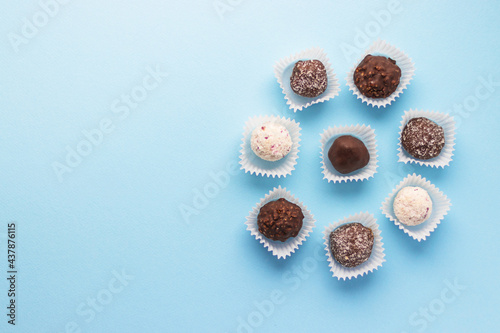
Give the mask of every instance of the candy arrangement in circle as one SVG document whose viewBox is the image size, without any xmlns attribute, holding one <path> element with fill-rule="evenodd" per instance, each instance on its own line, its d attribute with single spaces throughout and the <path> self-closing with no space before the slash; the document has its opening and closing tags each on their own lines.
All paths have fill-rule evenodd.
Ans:
<svg viewBox="0 0 500 333">
<path fill-rule="evenodd" d="M 285 117 L 269 116 L 249 118 L 245 125 L 240 153 L 241 169 L 257 176 L 285 177 L 292 173 L 297 162 L 301 129 L 299 123 Z M 324 231 L 325 249 L 333 276 L 344 280 L 358 277 L 378 269 L 385 260 L 381 234 L 373 214 L 359 213 L 327 226 Z M 280 186 L 266 195 L 252 210 L 246 221 L 247 229 L 276 257 L 285 259 L 297 250 L 315 226 L 314 218 L 305 205 Z M 406 54 L 384 41 L 378 40 L 370 47 L 348 74 L 347 85 L 362 102 L 373 107 L 387 107 L 407 88 L 414 73 L 414 64 Z M 375 176 L 378 162 L 375 132 L 369 125 L 356 125 L 329 127 L 320 135 L 321 161 L 324 177 L 329 183 L 364 181 Z M 426 239 L 437 227 L 451 207 L 450 200 L 432 184 L 423 177 L 413 174 L 406 177 L 383 202 L 381 209 L 384 215 L 407 234 L 419 242 Z M 398 140 L 399 162 L 412 163 L 438 168 L 448 166 L 453 156 L 455 127 L 453 118 L 444 113 L 415 110 L 408 110 L 403 114 Z M 294 112 L 303 110 L 311 105 L 332 99 L 339 94 L 340 87 L 325 52 L 317 47 L 280 60 L 275 66 L 275 75 L 283 91 L 288 105 Z"/>
</svg>

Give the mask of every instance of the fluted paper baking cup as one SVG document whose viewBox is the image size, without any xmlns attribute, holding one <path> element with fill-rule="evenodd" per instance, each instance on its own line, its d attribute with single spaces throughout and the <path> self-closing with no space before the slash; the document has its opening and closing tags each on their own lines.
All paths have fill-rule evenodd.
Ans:
<svg viewBox="0 0 500 333">
<path fill-rule="evenodd" d="M 413 77 L 415 69 L 414 64 L 406 54 L 395 47 L 382 40 L 378 40 L 371 45 L 360 59 L 356 63 L 352 69 L 348 73 L 346 80 L 347 85 L 354 95 L 363 102 L 378 108 L 389 105 L 398 97 L 402 94 L 404 89 L 406 89 Z M 363 95 L 355 84 L 353 77 L 355 70 L 359 64 L 368 54 L 379 56 L 386 56 L 396 61 L 396 65 L 401 69 L 401 75 L 400 82 L 396 90 L 389 96 L 385 98 L 370 98 Z"/>
<path fill-rule="evenodd" d="M 447 166 L 452 160 L 455 142 L 455 122 L 452 116 L 434 111 L 430 111 L 414 110 L 410 109 L 409 111 L 405 111 L 401 122 L 398 140 L 398 152 L 399 162 L 410 163 L 417 163 L 423 166 L 429 166 L 438 168 Z M 424 117 L 430 119 L 443 128 L 445 139 L 445 145 L 438 156 L 427 160 L 420 160 L 410 155 L 401 145 L 401 134 L 408 121 L 417 117 Z"/>
<path fill-rule="evenodd" d="M 243 135 L 240 153 L 240 159 L 241 169 L 252 174 L 276 177 L 285 177 L 295 169 L 296 161 L 298 157 L 300 137 L 300 123 L 294 121 L 289 118 L 274 116 L 254 116 L 247 121 L 245 125 Z M 251 149 L 251 135 L 254 129 L 266 122 L 270 122 L 284 126 L 289 132 L 292 142 L 292 147 L 290 152 L 283 158 L 277 161 L 266 161 L 257 156 Z"/>
<path fill-rule="evenodd" d="M 296 198 L 288 191 L 280 186 L 275 188 L 266 195 L 250 212 L 246 222 L 247 228 L 256 239 L 260 241 L 273 255 L 278 257 L 278 259 L 286 259 L 286 257 L 291 255 L 306 239 L 316 224 L 313 216 L 306 206 Z M 301 209 L 304 216 L 303 225 L 297 236 L 289 238 L 285 242 L 270 240 L 260 233 L 258 229 L 257 218 L 261 208 L 263 206 L 269 202 L 280 199 L 281 197 L 292 203 L 298 205 Z"/>
<path fill-rule="evenodd" d="M 275 64 L 274 69 L 275 76 L 282 90 L 290 109 L 294 109 L 294 112 L 299 111 L 312 105 L 332 99 L 340 93 L 340 85 L 330 64 L 326 53 L 320 47 L 313 47 L 313 48 L 303 51 L 291 56 L 282 59 Z M 320 95 L 314 98 L 303 97 L 294 93 L 290 86 L 290 79 L 295 63 L 300 60 L 316 60 L 314 59 L 321 61 L 325 67 L 327 74 L 328 84 L 326 90 Z"/>
<path fill-rule="evenodd" d="M 344 280 L 358 277 L 378 269 L 386 260 L 384 259 L 385 255 L 382 241 L 381 232 L 374 216 L 366 212 L 361 212 L 343 219 L 327 226 L 323 232 L 324 236 L 324 243 L 330 269 L 333 274 L 333 277 Z M 344 224 L 357 222 L 368 228 L 372 229 L 374 236 L 374 242 L 371 255 L 367 261 L 355 267 L 344 267 L 333 258 L 330 246 L 330 234 L 337 228 Z"/>
<path fill-rule="evenodd" d="M 362 181 L 374 176 L 375 173 L 378 166 L 375 132 L 370 126 L 362 125 L 350 125 L 352 126 L 330 127 L 321 134 L 320 144 L 321 142 L 321 162 L 324 178 L 328 180 L 328 182 L 339 183 L 345 181 Z M 336 138 L 343 135 L 350 135 L 356 137 L 364 143 L 370 155 L 369 163 L 365 167 L 348 174 L 342 174 L 335 169 L 328 158 L 328 151 Z"/>
<path fill-rule="evenodd" d="M 414 173 L 401 181 L 383 203 L 381 209 L 383 214 L 408 235 L 416 240 L 420 241 L 424 240 L 436 229 L 450 209 L 451 203 L 449 199 L 436 187 L 424 178 Z M 432 213 L 428 220 L 417 226 L 408 226 L 400 222 L 397 218 L 394 212 L 393 205 L 394 200 L 398 192 L 403 188 L 408 186 L 413 186 L 422 188 L 427 191 L 432 201 Z"/>
</svg>

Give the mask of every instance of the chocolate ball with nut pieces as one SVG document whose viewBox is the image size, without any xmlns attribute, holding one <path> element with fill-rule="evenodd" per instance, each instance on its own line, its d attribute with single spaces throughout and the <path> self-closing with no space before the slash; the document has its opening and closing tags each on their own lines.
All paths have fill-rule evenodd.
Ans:
<svg viewBox="0 0 500 333">
<path fill-rule="evenodd" d="M 400 82 L 401 74 L 401 69 L 396 64 L 396 60 L 382 56 L 367 55 L 356 68 L 353 75 L 354 82 L 362 95 L 371 98 L 385 98 L 390 96 L 394 92 L 395 92 Z"/>
<path fill-rule="evenodd" d="M 296 237 L 301 229 L 302 228 L 304 216 L 301 209 L 298 205 L 294 204 L 283 198 L 270 202 L 261 207 L 260 211 L 257 218 L 258 230 L 266 237 L 272 240 L 284 242 L 291 237 Z"/>
</svg>

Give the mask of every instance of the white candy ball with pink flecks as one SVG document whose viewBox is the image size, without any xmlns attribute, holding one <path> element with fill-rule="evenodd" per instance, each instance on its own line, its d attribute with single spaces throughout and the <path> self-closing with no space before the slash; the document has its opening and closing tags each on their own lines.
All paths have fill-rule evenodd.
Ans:
<svg viewBox="0 0 500 333">
<path fill-rule="evenodd" d="M 408 226 L 416 226 L 426 221 L 431 216 L 432 210 L 432 201 L 427 191 L 419 187 L 407 186 L 400 190 L 396 196 L 393 205 L 394 212 L 398 220 L 402 223 Z"/>
<path fill-rule="evenodd" d="M 270 122 L 267 122 L 255 128 L 252 133 L 251 138 L 251 148 L 256 155 L 267 161 L 277 161 L 283 158 L 291 151 L 292 145 L 292 141 L 289 132 L 284 126 Z"/>
</svg>

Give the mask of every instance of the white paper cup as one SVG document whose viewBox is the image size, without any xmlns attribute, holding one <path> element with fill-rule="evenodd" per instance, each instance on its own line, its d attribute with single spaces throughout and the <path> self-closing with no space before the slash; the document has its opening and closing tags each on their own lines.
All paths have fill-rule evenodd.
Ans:
<svg viewBox="0 0 500 333">
<path fill-rule="evenodd" d="M 379 227 L 373 215 L 366 212 L 365 213 L 361 212 L 327 226 L 323 232 L 324 236 L 324 243 L 330 269 L 333 274 L 333 277 L 344 280 L 358 277 L 378 269 L 385 261 L 384 257 L 385 257 L 381 234 Z M 330 247 L 330 233 L 343 224 L 357 222 L 368 228 L 372 229 L 374 236 L 374 243 L 370 257 L 367 261 L 355 267 L 344 267 L 334 259 Z"/>
<path fill-rule="evenodd" d="M 432 184 L 424 178 L 419 175 L 413 174 L 414 175 L 409 175 L 401 181 L 383 203 L 381 209 L 383 214 L 408 235 L 414 239 L 420 241 L 424 240 L 437 228 L 441 221 L 450 209 L 451 203 L 449 199 Z M 399 191 L 406 186 L 413 186 L 422 188 L 427 191 L 432 201 L 432 212 L 430 217 L 426 221 L 419 225 L 415 226 L 408 226 L 400 222 L 395 215 L 393 207 L 393 203 L 396 196 Z"/>
<path fill-rule="evenodd" d="M 415 69 L 414 64 L 406 54 L 395 47 L 382 40 L 378 40 L 367 49 L 367 50 L 348 73 L 346 80 L 347 85 L 354 95 L 363 102 L 374 107 L 385 107 L 390 104 L 398 97 L 402 94 L 404 89 L 406 89 L 413 77 Z M 370 98 L 363 95 L 354 83 L 353 74 L 359 63 L 369 54 L 376 56 L 386 56 L 396 61 L 396 65 L 401 68 L 401 75 L 400 82 L 396 90 L 389 96 L 385 98 Z"/>
<path fill-rule="evenodd" d="M 244 129 L 240 153 L 240 159 L 241 169 L 252 174 L 260 175 L 270 177 L 285 177 L 295 169 L 296 161 L 298 157 L 300 137 L 300 123 L 294 121 L 289 118 L 274 116 L 256 116 L 249 119 L 246 123 Z M 251 135 L 254 129 L 266 122 L 272 122 L 284 126 L 289 132 L 292 142 L 292 147 L 290 152 L 283 158 L 277 161 L 266 161 L 257 156 L 251 149 Z"/>
<path fill-rule="evenodd" d="M 320 144 L 321 152 L 320 154 L 322 171 L 324 178 L 328 180 L 328 182 L 338 183 L 350 181 L 362 181 L 374 176 L 375 173 L 378 166 L 375 132 L 370 126 L 362 125 L 350 125 L 352 126 L 330 127 L 321 134 Z M 343 135 L 350 135 L 355 137 L 364 142 L 370 155 L 370 161 L 365 167 L 348 174 L 342 174 L 335 169 L 328 158 L 328 151 L 336 138 Z"/>
<path fill-rule="evenodd" d="M 286 259 L 286 257 L 291 255 L 306 239 L 316 224 L 313 216 L 306 206 L 296 198 L 288 191 L 280 186 L 275 188 L 266 195 L 250 212 L 246 222 L 247 228 L 256 239 L 260 241 L 273 255 L 278 257 L 278 259 Z M 301 209 L 304 216 L 303 225 L 297 236 L 289 238 L 285 242 L 270 240 L 260 233 L 258 229 L 257 218 L 261 208 L 263 206 L 269 202 L 280 199 L 283 198 L 294 204 L 298 205 Z"/>
<path fill-rule="evenodd" d="M 413 110 L 405 111 L 405 112 L 402 118 L 398 139 L 398 152 L 399 162 L 410 163 L 417 163 L 423 166 L 429 166 L 438 168 L 447 166 L 452 160 L 455 142 L 455 123 L 453 117 L 447 114 L 431 111 Z M 410 155 L 401 145 L 401 135 L 404 128 L 410 119 L 417 118 L 418 117 L 424 117 L 430 119 L 443 128 L 445 139 L 445 145 L 438 156 L 427 160 L 420 160 Z"/>
<path fill-rule="evenodd" d="M 315 47 L 308 50 L 303 51 L 291 56 L 282 59 L 275 64 L 274 69 L 275 76 L 285 96 L 286 102 L 294 112 L 299 111 L 312 105 L 332 99 L 340 93 L 340 85 L 329 62 L 329 60 L 325 52 L 321 48 Z M 327 73 L 328 85 L 325 91 L 317 97 L 313 98 L 309 98 L 298 95 L 294 93 L 290 86 L 290 79 L 295 63 L 300 60 L 316 60 L 314 59 L 321 61 L 325 67 Z"/>
</svg>

